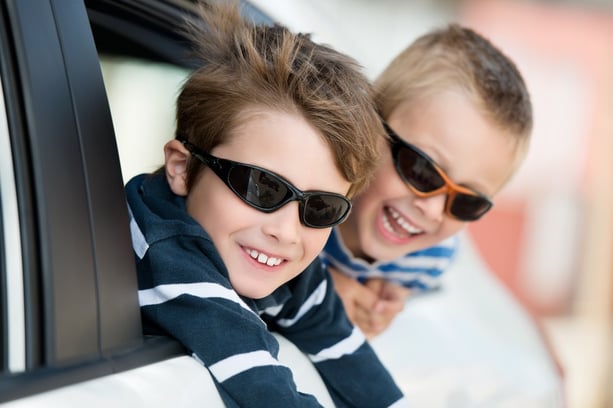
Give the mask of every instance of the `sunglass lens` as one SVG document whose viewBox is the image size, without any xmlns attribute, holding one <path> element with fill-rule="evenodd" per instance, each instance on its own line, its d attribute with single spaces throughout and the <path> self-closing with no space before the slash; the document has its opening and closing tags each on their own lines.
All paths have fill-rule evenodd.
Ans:
<svg viewBox="0 0 613 408">
<path fill-rule="evenodd" d="M 490 209 L 492 205 L 489 201 L 482 197 L 465 194 L 456 194 L 452 203 L 451 204 L 450 212 L 456 217 L 461 220 L 472 221 L 479 219 L 483 215 Z"/>
<path fill-rule="evenodd" d="M 350 205 L 347 200 L 339 196 L 323 194 L 315 194 L 308 197 L 304 204 L 303 211 L 304 222 L 309 226 L 323 228 L 332 226 L 344 220 L 350 209 Z"/>
<path fill-rule="evenodd" d="M 426 158 L 421 155 L 417 152 L 407 147 L 401 147 L 397 152 L 396 163 L 397 169 L 406 182 L 410 184 L 419 191 L 426 193 L 440 188 L 446 183 L 439 174 L 433 164 Z"/>
<path fill-rule="evenodd" d="M 271 173 L 244 165 L 234 163 L 228 174 L 228 183 L 232 190 L 243 200 L 257 209 L 267 212 L 274 211 L 289 201 L 296 198 L 288 185 L 281 179 Z M 301 204 L 301 215 L 302 221 L 305 225 L 316 228 L 326 228 L 337 224 L 345 219 L 349 212 L 351 205 L 349 201 L 343 196 L 326 193 L 307 193 L 304 200 Z"/>
<path fill-rule="evenodd" d="M 245 166 L 239 165 L 235 165 L 231 170 L 228 177 L 230 185 L 239 196 L 249 203 L 261 209 L 274 209 L 284 202 L 286 198 L 290 193 L 285 185 L 273 175 L 262 171 Z"/>
</svg>

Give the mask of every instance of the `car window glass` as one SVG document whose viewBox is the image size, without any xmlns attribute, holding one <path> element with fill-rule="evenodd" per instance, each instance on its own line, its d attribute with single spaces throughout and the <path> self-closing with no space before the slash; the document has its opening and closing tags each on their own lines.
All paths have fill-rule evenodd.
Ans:
<svg viewBox="0 0 613 408">
<path fill-rule="evenodd" d="M 181 86 L 190 71 L 168 64 L 141 60 L 134 58 L 100 55 L 101 67 L 110 107 L 117 141 L 124 184 L 132 177 L 140 173 L 154 171 L 163 164 L 163 144 L 174 137 L 175 121 L 175 102 Z"/>
<path fill-rule="evenodd" d="M 21 254 L 19 220 L 16 189 L 7 119 L 1 81 L 0 82 L 0 235 L 0 351 L 0 362 L 2 369 L 11 372 L 17 372 L 25 370 L 25 329 L 23 283 L 23 275 Z"/>
</svg>

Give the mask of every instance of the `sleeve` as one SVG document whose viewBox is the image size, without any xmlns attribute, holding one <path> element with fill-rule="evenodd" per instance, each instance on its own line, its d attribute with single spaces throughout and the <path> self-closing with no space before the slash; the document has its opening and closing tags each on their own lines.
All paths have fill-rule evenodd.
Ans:
<svg viewBox="0 0 613 408">
<path fill-rule="evenodd" d="M 137 264 L 139 276 L 139 300 L 144 321 L 155 327 L 155 332 L 164 332 L 177 339 L 209 370 L 224 402 L 229 407 L 320 407 L 315 397 L 298 392 L 290 369 L 278 362 L 278 343 L 259 316 L 241 299 L 221 273 L 223 266 L 220 259 L 212 259 L 206 256 L 213 248 L 209 241 L 193 239 L 163 240 L 149 247 Z"/>
<path fill-rule="evenodd" d="M 346 315 L 340 299 L 334 290 L 331 279 L 321 263 L 317 259 L 308 269 L 292 281 L 292 299 L 284 305 L 280 312 L 270 319 L 270 327 L 284 336 L 306 354 L 316 367 L 337 407 L 393 407 L 398 408 L 408 406 L 402 393 L 359 329 L 351 324 Z"/>
</svg>

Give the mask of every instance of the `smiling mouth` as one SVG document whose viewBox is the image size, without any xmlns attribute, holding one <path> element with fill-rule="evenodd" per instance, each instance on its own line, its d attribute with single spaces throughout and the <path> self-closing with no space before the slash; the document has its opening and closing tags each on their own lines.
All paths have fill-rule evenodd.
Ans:
<svg viewBox="0 0 613 408">
<path fill-rule="evenodd" d="M 383 224 L 386 229 L 390 232 L 398 236 L 408 237 L 420 234 L 424 232 L 423 230 L 418 228 L 414 226 L 397 211 L 391 207 L 385 206 L 383 213 Z"/>
<path fill-rule="evenodd" d="M 280 265 L 283 261 L 283 259 L 270 256 L 262 252 L 260 252 L 254 249 L 246 248 L 245 247 L 245 251 L 248 255 L 259 263 L 269 266 L 276 266 Z"/>
</svg>

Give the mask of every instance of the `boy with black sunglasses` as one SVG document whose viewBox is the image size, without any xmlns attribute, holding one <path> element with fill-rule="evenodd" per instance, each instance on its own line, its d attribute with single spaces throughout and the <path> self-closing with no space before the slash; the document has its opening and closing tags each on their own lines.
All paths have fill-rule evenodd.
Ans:
<svg viewBox="0 0 613 408">
<path fill-rule="evenodd" d="M 389 137 L 385 142 L 384 153 L 372 183 L 353 200 L 353 209 L 346 222 L 334 229 L 322 255 L 330 270 L 337 290 L 351 319 L 370 339 L 382 332 L 402 309 L 411 291 L 425 291 L 438 287 L 438 278 L 449 265 L 457 249 L 457 233 L 469 222 L 479 219 L 492 207 L 492 198 L 513 175 L 527 152 L 532 126 L 532 110 L 529 95 L 523 79 L 512 61 L 486 39 L 470 29 L 453 24 L 445 28 L 433 31 L 419 38 L 393 60 L 376 81 L 377 104 Z"/>
<path fill-rule="evenodd" d="M 200 8 L 206 28 L 194 26 L 192 35 L 204 64 L 186 80 L 177 101 L 176 138 L 165 145 L 165 166 L 156 173 L 134 177 L 126 186 L 139 282 L 139 296 L 145 333 L 172 335 L 208 369 L 227 407 L 320 407 L 315 397 L 297 391 L 290 369 L 277 360 L 279 345 L 269 330 L 278 331 L 311 358 L 337 407 L 405 407 L 403 395 L 360 332 L 350 324 L 330 279 L 317 257 L 334 226 L 343 221 L 352 207 L 348 199 L 366 184 L 379 158 L 378 143 L 384 136 L 368 83 L 353 60 L 326 47 L 313 43 L 307 35 L 294 35 L 282 26 L 254 26 L 241 19 L 237 3 L 223 5 L 215 3 Z"/>
</svg>

